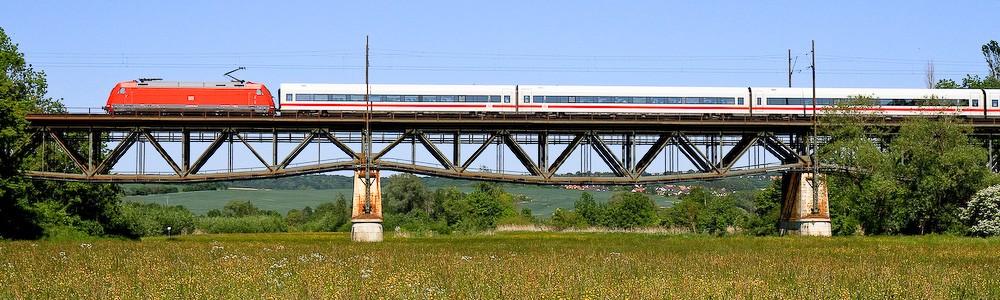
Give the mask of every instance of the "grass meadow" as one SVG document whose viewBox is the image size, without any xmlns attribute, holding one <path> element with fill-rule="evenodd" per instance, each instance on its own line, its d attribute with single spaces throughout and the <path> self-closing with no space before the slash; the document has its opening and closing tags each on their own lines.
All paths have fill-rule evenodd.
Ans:
<svg viewBox="0 0 1000 300">
<path fill-rule="evenodd" d="M 715 237 L 629 233 L 502 232 L 467 236 L 397 237 L 389 233 L 383 243 L 353 243 L 345 233 L 311 233 L 196 235 L 128 241 L 48 242 L 32 241 L 0 242 L 0 299 L 147 299 L 151 298 L 216 299 L 653 299 L 665 298 L 714 299 L 987 299 L 1000 297 L 1000 240 L 937 236 L 821 238 L 793 237 Z"/>
</svg>

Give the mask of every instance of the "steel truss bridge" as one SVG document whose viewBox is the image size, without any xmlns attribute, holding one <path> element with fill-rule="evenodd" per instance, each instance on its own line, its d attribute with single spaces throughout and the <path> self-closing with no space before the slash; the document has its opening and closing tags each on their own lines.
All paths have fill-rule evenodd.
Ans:
<svg viewBox="0 0 1000 300">
<path fill-rule="evenodd" d="M 179 183 L 270 178 L 332 171 L 365 169 L 364 145 L 369 134 L 372 157 L 369 168 L 465 179 L 542 184 L 632 184 L 718 178 L 811 167 L 808 139 L 813 126 L 808 118 L 764 116 L 617 115 L 459 114 L 377 113 L 370 117 L 370 132 L 366 132 L 364 114 L 262 116 L 174 115 L 49 114 L 28 116 L 33 130 L 29 139 L 16 152 L 36 151 L 43 157 L 24 171 L 27 176 L 38 179 L 110 183 L 149 182 Z M 977 121 L 978 132 L 991 134 L 1000 126 L 993 119 Z M 992 138 L 987 139 L 992 153 Z"/>
</svg>

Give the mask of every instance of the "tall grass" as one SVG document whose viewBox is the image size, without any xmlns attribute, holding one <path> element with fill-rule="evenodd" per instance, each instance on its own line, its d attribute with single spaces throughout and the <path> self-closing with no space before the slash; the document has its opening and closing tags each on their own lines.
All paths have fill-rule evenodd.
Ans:
<svg viewBox="0 0 1000 300">
<path fill-rule="evenodd" d="M 141 241 L 49 242 L 0 242 L 0 298 L 5 299 L 177 299 L 436 299 L 440 298 L 463 299 L 837 299 L 995 299 L 1000 297 L 1000 277 L 995 270 L 1000 263 L 1000 240 L 947 237 L 787 238 L 714 237 L 631 233 L 497 232 L 491 235 L 457 235 L 426 237 L 399 237 L 388 234 L 383 243 L 352 243 L 345 233 L 186 235 L 173 240 L 159 238 Z"/>
</svg>

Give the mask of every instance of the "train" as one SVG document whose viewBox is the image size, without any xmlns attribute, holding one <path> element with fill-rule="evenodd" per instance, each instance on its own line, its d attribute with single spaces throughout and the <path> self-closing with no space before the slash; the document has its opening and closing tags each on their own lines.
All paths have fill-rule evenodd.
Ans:
<svg viewBox="0 0 1000 300">
<path fill-rule="evenodd" d="M 140 80 L 118 83 L 113 89 L 104 108 L 107 112 L 119 114 L 131 113 L 199 112 L 253 114 L 273 114 L 277 112 L 273 97 L 270 92 L 263 84 L 239 81 L 227 82 L 186 82 L 164 81 L 152 79 L 140 79 Z"/>
<path fill-rule="evenodd" d="M 197 112 L 265 114 L 317 114 L 366 111 L 370 107 L 373 112 L 543 114 L 671 114 L 750 115 L 807 115 L 813 113 L 813 88 L 743 87 L 686 87 L 510 85 L 430 85 L 281 83 L 276 101 L 265 85 L 248 82 L 176 82 L 153 80 L 138 80 L 118 83 L 112 91 L 105 109 L 116 114 Z M 864 88 L 816 88 L 817 111 L 821 114 L 837 103 L 859 95 L 874 98 L 879 106 L 872 108 L 890 116 L 901 116 L 940 112 L 969 117 L 1000 116 L 1000 90 L 986 89 L 886 89 Z"/>
</svg>

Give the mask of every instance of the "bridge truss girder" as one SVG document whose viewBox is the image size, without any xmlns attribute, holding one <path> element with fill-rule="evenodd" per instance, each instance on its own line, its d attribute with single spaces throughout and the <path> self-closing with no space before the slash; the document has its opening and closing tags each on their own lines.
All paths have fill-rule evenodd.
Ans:
<svg viewBox="0 0 1000 300">
<path fill-rule="evenodd" d="M 699 126 L 681 126 L 663 127 L 584 124 L 577 126 L 528 126 L 509 124 L 497 126 L 410 124 L 393 123 L 394 126 L 372 126 L 373 169 L 387 170 L 466 179 L 545 184 L 632 184 L 718 178 L 809 166 L 809 158 L 803 142 L 806 138 L 804 134 L 751 129 L 688 130 Z M 70 162 L 55 170 L 43 161 L 24 173 L 33 178 L 55 180 L 120 183 L 137 182 L 198 182 L 269 178 L 333 171 L 363 169 L 365 160 L 361 145 L 363 132 L 359 126 L 317 126 L 270 126 L 263 124 L 252 126 L 222 126 L 220 122 L 212 126 L 151 126 L 147 124 L 90 126 L 36 125 L 30 139 L 16 151 L 35 151 L 48 156 L 56 155 Z M 594 152 L 609 172 L 601 174 L 583 170 L 573 173 L 566 166 L 572 154 L 587 155 Z M 497 155 L 512 154 L 523 171 L 505 171 L 502 157 L 497 159 L 498 169 L 470 167 L 485 160 L 483 153 L 495 146 Z M 298 163 L 304 150 L 319 145 L 335 145 L 334 150 L 316 150 L 323 153 L 340 155 L 340 159 Z M 677 170 L 652 173 L 647 171 L 655 159 L 679 160 L 682 156 L 692 170 Z M 409 141 L 412 153 L 419 151 L 435 158 L 433 163 L 416 162 L 415 153 L 409 162 L 389 154 Z M 156 151 L 154 156 L 169 167 L 169 173 L 144 172 L 146 143 Z M 765 150 L 776 161 L 751 165 L 736 164 L 753 148 Z M 212 172 L 203 170 L 209 161 L 220 156 L 223 148 L 229 149 L 228 168 Z M 126 153 L 138 153 L 136 167 L 133 172 L 118 172 Z M 233 159 L 259 163 L 255 169 L 233 169 Z M 234 158 L 233 147 L 241 147 L 250 152 L 244 157 Z M 203 150 L 192 149 L 192 142 L 207 145 Z M 463 157 L 463 146 L 477 149 Z M 295 147 L 284 153 L 279 152 L 279 145 Z M 667 147 L 676 157 L 668 158 Z"/>
</svg>

